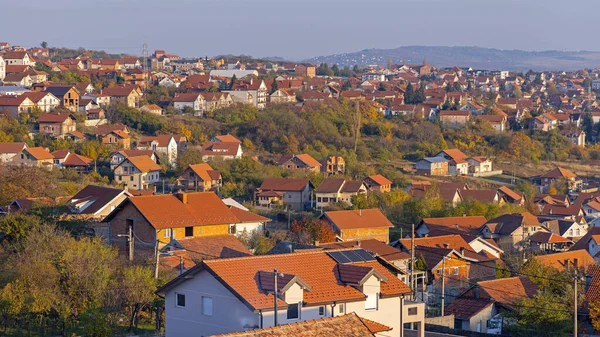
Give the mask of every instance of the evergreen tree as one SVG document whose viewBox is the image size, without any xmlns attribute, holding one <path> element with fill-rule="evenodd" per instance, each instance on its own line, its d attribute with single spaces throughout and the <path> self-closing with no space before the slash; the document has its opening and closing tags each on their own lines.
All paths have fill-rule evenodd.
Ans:
<svg viewBox="0 0 600 337">
<path fill-rule="evenodd" d="M 411 83 L 408 83 L 408 84 L 405 91 L 404 100 L 406 104 L 414 104 L 414 100 L 415 94 L 414 89 Z"/>
<path fill-rule="evenodd" d="M 339 76 L 340 72 L 339 68 L 337 64 L 334 64 L 331 68 L 332 73 L 333 71 L 333 76 Z"/>
<path fill-rule="evenodd" d="M 234 74 L 231 79 L 230 85 L 229 88 L 232 89 L 237 79 L 236 75 Z"/>
<path fill-rule="evenodd" d="M 276 79 L 275 81 L 274 79 L 271 87 L 270 95 L 271 94 L 275 92 L 279 89 L 278 86 Z"/>
</svg>

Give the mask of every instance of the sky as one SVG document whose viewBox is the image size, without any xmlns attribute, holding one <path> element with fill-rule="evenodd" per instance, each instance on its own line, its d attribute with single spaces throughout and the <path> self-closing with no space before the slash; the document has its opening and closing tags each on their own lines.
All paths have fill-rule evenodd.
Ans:
<svg viewBox="0 0 600 337">
<path fill-rule="evenodd" d="M 0 40 L 27 47 L 37 46 L 44 40 L 51 46 L 103 50 L 112 53 L 125 53 L 141 55 L 143 43 L 147 41 L 150 55 L 156 48 L 185 57 L 200 57 L 227 54 L 243 54 L 258 57 L 280 56 L 290 60 L 300 60 L 316 56 L 344 53 L 373 48 L 391 48 L 410 45 L 443 46 L 474 46 L 504 49 L 541 50 L 600 50 L 594 42 L 600 27 L 597 15 L 600 9 L 600 1 L 596 0 L 52 0 L 28 0 L 24 1 L 7 1 L 0 6 L 3 27 L 0 31 Z"/>
</svg>

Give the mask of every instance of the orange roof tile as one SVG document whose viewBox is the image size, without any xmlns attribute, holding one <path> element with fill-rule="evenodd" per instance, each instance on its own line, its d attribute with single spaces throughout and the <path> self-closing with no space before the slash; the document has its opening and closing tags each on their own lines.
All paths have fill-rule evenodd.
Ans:
<svg viewBox="0 0 600 337">
<path fill-rule="evenodd" d="M 261 216 L 257 214 L 232 206 L 228 207 L 232 213 L 239 219 L 241 223 L 252 223 L 261 222 L 259 223 L 271 221 L 271 219 L 266 217 Z"/>
<path fill-rule="evenodd" d="M 325 212 L 323 216 L 332 222 L 337 227 L 342 230 L 364 228 L 378 228 L 385 227 L 390 228 L 395 227 L 379 209 L 365 209 L 363 210 L 346 210 Z"/>
<path fill-rule="evenodd" d="M 131 197 L 128 199 L 146 219 L 152 226 L 158 229 L 163 228 L 177 228 L 194 225 L 203 225 L 226 224 L 240 223 L 240 221 L 229 209 L 215 193 L 211 192 L 196 192 L 194 193 L 183 193 L 175 195 L 172 194 Z M 183 203 L 180 198 L 183 198 L 187 196 L 187 203 Z M 112 217 L 109 215 L 108 220 Z"/>
<path fill-rule="evenodd" d="M 575 251 L 560 252 L 558 253 L 536 256 L 535 259 L 544 266 L 562 270 L 565 268 L 565 260 L 569 260 L 569 263 L 574 262 L 574 259 L 578 259 L 578 265 L 586 270 L 589 265 L 596 263 L 594 259 L 586 250 L 573 250 Z"/>
<path fill-rule="evenodd" d="M 146 173 L 152 171 L 157 171 L 162 169 L 160 165 L 159 165 L 155 162 L 148 156 L 146 155 L 142 155 L 144 156 L 128 157 L 123 162 L 129 161 L 130 162 L 137 168 L 142 172 Z"/>
<path fill-rule="evenodd" d="M 386 185 L 391 185 L 392 183 L 392 181 L 391 181 L 380 174 L 375 174 L 377 175 L 372 175 L 368 177 L 371 180 L 381 186 Z"/>
<path fill-rule="evenodd" d="M 54 157 L 49 151 L 44 148 L 40 147 L 37 147 L 33 148 L 29 148 L 22 150 L 28 153 L 32 156 L 37 160 L 54 159 Z"/>
</svg>

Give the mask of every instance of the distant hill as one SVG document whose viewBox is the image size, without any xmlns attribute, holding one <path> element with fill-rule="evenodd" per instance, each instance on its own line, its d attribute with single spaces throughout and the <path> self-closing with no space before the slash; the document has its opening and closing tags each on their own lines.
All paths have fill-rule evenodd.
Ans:
<svg viewBox="0 0 600 337">
<path fill-rule="evenodd" d="M 367 49 L 357 52 L 315 57 L 304 61 L 318 64 L 322 63 L 337 64 L 342 66 L 367 65 L 377 64 L 385 66 L 391 57 L 393 64 L 401 64 L 403 60 L 410 64 L 421 64 L 426 57 L 427 63 L 438 67 L 450 67 L 455 66 L 479 69 L 525 71 L 530 69 L 537 70 L 575 70 L 600 67 L 600 52 L 584 51 L 540 51 L 532 52 L 520 50 L 504 50 L 488 48 L 472 47 L 405 46 L 393 49 Z"/>
</svg>

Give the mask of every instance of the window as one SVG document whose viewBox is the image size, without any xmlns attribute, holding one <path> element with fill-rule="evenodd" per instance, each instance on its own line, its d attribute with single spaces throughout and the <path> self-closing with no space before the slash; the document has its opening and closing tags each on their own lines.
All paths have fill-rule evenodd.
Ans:
<svg viewBox="0 0 600 337">
<path fill-rule="evenodd" d="M 324 316 L 325 314 L 325 306 L 320 306 L 319 309 L 319 316 Z"/>
<path fill-rule="evenodd" d="M 185 299 L 185 294 L 176 293 L 176 306 L 179 307 L 185 307 L 185 303 L 186 297 Z"/>
<path fill-rule="evenodd" d="M 191 226 L 187 226 L 189 227 L 185 227 L 185 235 L 186 237 L 190 237 L 194 235 L 193 232 L 193 227 Z"/>
<path fill-rule="evenodd" d="M 166 230 L 165 228 L 164 234 L 164 238 L 169 238 L 171 237 L 172 229 L 168 228 Z"/>
<path fill-rule="evenodd" d="M 459 273 L 459 269 L 458 267 L 454 267 L 453 270 L 453 275 L 458 275 Z"/>
<path fill-rule="evenodd" d="M 295 303 L 293 304 L 288 304 L 287 313 L 287 319 L 290 320 L 295 320 L 300 318 L 300 310 L 299 303 Z"/>
<path fill-rule="evenodd" d="M 417 315 L 418 311 L 418 308 L 416 307 L 410 307 L 412 308 L 408 308 L 408 315 L 412 316 Z"/>
<path fill-rule="evenodd" d="M 339 304 L 339 308 L 338 310 L 339 314 L 344 314 L 345 310 L 343 302 L 342 304 Z"/>
<path fill-rule="evenodd" d="M 580 236 L 580 230 L 578 227 L 576 230 L 576 236 Z"/>
<path fill-rule="evenodd" d="M 130 177 L 130 181 L 131 181 L 135 180 L 133 178 L 135 177 L 131 176 Z"/>
<path fill-rule="evenodd" d="M 204 297 L 203 295 L 202 300 L 202 314 L 206 316 L 212 316 L 213 314 L 213 299 L 210 297 Z"/>
<path fill-rule="evenodd" d="M 365 310 L 377 310 L 378 302 L 378 295 L 377 293 L 375 294 L 368 294 L 365 303 Z"/>
</svg>

